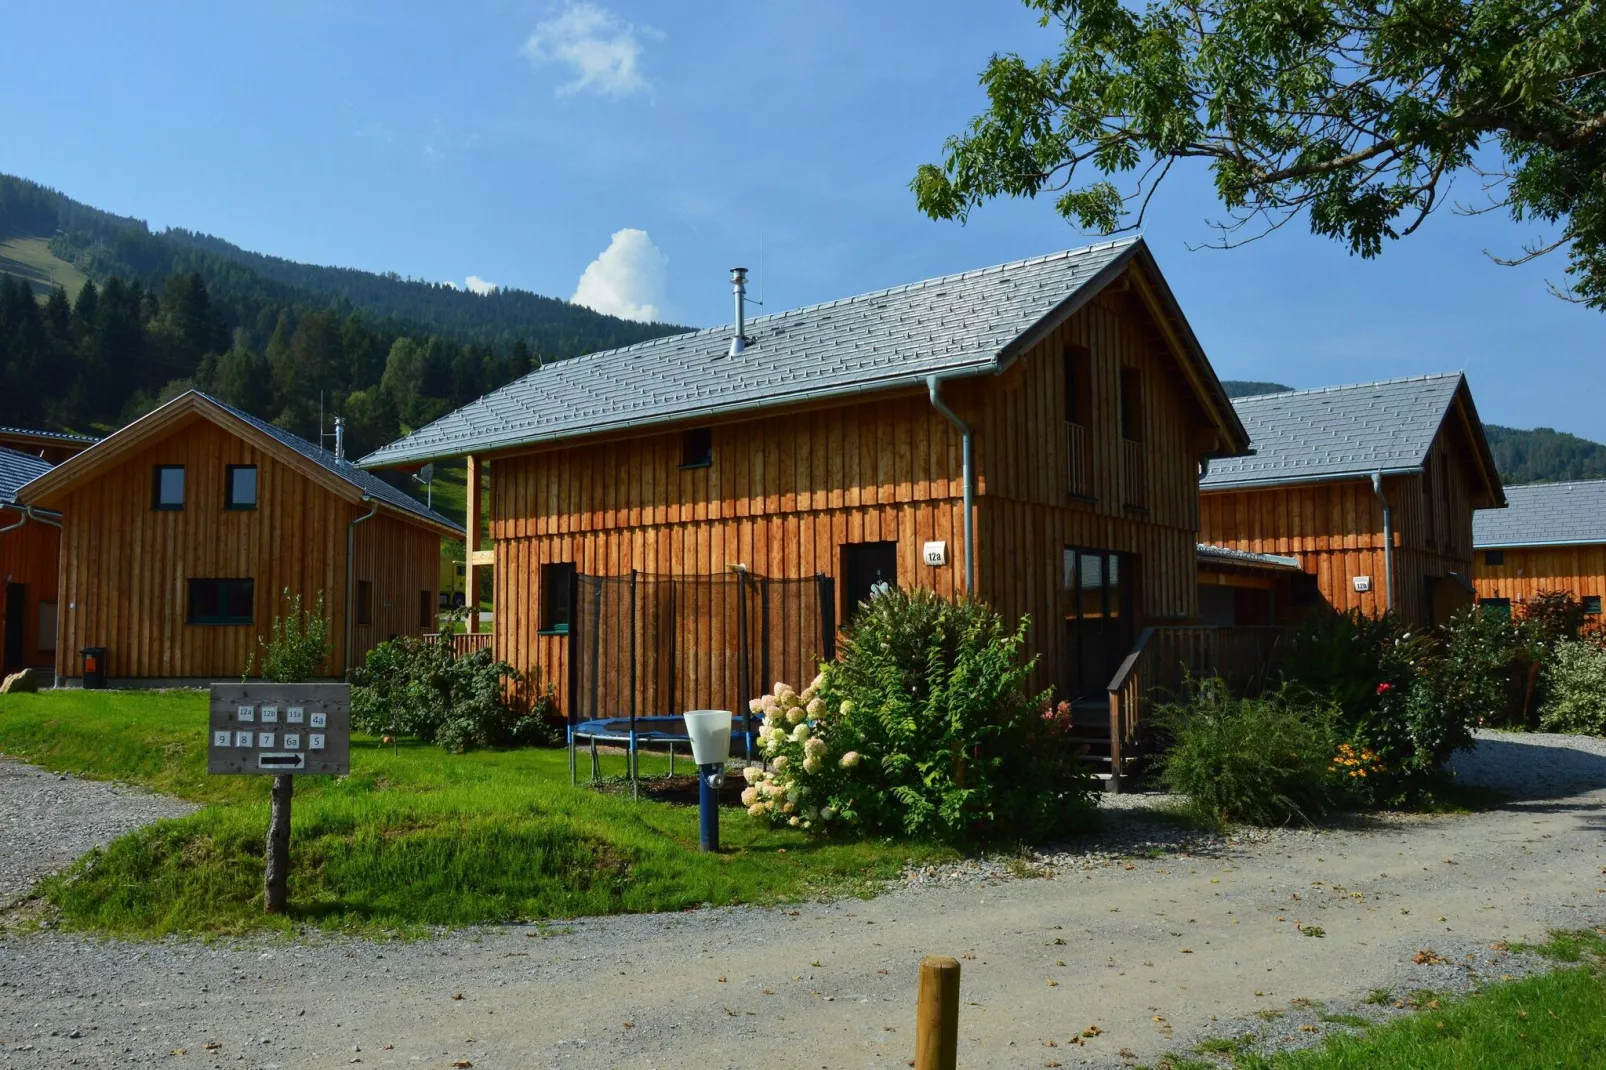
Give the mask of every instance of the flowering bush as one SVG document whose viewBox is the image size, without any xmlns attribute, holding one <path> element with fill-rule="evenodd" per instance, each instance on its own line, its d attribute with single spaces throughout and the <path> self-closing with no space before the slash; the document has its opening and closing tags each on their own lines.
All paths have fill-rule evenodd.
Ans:
<svg viewBox="0 0 1606 1070">
<path fill-rule="evenodd" d="M 406 635 L 380 644 L 368 653 L 364 666 L 354 673 L 351 697 L 352 727 L 374 735 L 407 734 L 455 752 L 484 747 L 555 743 L 552 727 L 556 694 L 551 684 L 540 690 L 528 711 L 518 711 L 506 701 L 506 682 L 522 680 L 522 675 L 507 663 L 496 661 L 487 648 L 456 658 L 449 646 Z"/>
<path fill-rule="evenodd" d="M 1552 659 L 1545 666 L 1546 703 L 1541 712 L 1540 725 L 1547 731 L 1606 735 L 1606 650 L 1596 643 L 1580 641 L 1563 641 L 1556 645 Z"/>
<path fill-rule="evenodd" d="M 1056 745 L 1041 714 L 1046 701 L 1025 691 L 1031 664 L 1021 657 L 1027 622 L 1006 634 L 1000 616 L 976 602 L 949 602 L 930 592 L 888 590 L 864 605 L 844 637 L 841 656 L 800 693 L 782 683 L 752 705 L 763 716 L 762 741 L 768 770 L 750 770 L 744 800 L 753 816 L 817 832 L 844 824 L 875 833 L 962 843 L 1030 840 L 1084 820 L 1091 811 L 1091 777 Z"/>
</svg>

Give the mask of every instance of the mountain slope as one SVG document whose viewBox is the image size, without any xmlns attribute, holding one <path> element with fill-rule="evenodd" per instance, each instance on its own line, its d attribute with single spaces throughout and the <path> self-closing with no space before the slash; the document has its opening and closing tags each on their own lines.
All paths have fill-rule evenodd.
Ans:
<svg viewBox="0 0 1606 1070">
<path fill-rule="evenodd" d="M 1606 446 L 1583 438 L 1549 428 L 1523 430 L 1485 424 L 1485 431 L 1502 478 L 1508 485 L 1536 482 L 1556 482 L 1606 478 Z"/>
<path fill-rule="evenodd" d="M 1288 392 L 1295 388 L 1275 383 L 1254 381 L 1222 380 L 1222 385 L 1229 398 L 1238 398 L 1256 396 L 1268 394 Z"/>
</svg>

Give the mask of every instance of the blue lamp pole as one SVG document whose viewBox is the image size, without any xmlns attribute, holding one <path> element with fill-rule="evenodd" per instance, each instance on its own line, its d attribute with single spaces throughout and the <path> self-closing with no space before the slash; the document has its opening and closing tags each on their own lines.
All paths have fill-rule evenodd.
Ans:
<svg viewBox="0 0 1606 1070">
<path fill-rule="evenodd" d="M 700 845 L 703 852 L 717 852 L 719 848 L 718 807 L 718 792 L 724 781 L 724 768 L 729 755 L 731 736 L 732 715 L 729 711 L 695 710 L 684 713 L 694 758 L 698 768 L 700 819 Z"/>
</svg>

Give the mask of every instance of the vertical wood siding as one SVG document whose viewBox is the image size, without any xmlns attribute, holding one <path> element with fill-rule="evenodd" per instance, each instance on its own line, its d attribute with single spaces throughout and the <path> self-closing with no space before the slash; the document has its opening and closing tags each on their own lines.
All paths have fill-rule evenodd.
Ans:
<svg viewBox="0 0 1606 1070">
<path fill-rule="evenodd" d="M 681 470 L 681 429 L 493 457 L 490 532 L 495 550 L 496 655 L 558 687 L 566 709 L 566 637 L 541 635 L 541 565 L 565 562 L 588 574 L 710 575 L 740 564 L 754 574 L 787 579 L 821 573 L 838 579 L 838 620 L 845 613 L 840 570 L 844 544 L 896 541 L 899 585 L 928 587 L 950 598 L 963 593 L 963 522 L 960 433 L 919 393 L 909 391 L 855 404 L 778 412 L 714 425 L 712 466 Z M 1129 294 L 1097 299 L 1025 354 L 1002 376 L 948 382 L 943 398 L 975 431 L 977 456 L 976 559 L 978 593 L 1010 616 L 1033 613 L 1033 652 L 1042 654 L 1041 686 L 1055 681 L 1064 603 L 1062 557 L 1065 546 L 1122 551 L 1139 556 L 1139 612 L 1145 618 L 1188 618 L 1196 613 L 1197 456 L 1188 441 L 1205 422 L 1142 306 Z M 1087 346 L 1092 359 L 1091 501 L 1070 501 L 1062 352 L 1069 345 Z M 1119 401 L 1121 367 L 1142 371 L 1144 392 L 1141 452 L 1150 499 L 1147 511 L 1124 508 Z M 927 540 L 947 543 L 947 565 L 928 568 L 920 551 Z"/>
<path fill-rule="evenodd" d="M 1505 598 L 1515 603 L 1532 599 L 1541 593 L 1567 591 L 1579 598 L 1590 596 L 1606 598 L 1606 544 L 1557 547 L 1505 548 L 1503 565 L 1486 565 L 1483 551 L 1478 551 L 1474 560 L 1475 582 L 1478 598 Z"/>
<path fill-rule="evenodd" d="M 345 564 L 347 524 L 368 509 L 345 500 L 207 419 L 195 417 L 68 495 L 65 503 L 57 670 L 62 676 L 79 677 L 81 647 L 106 646 L 112 678 L 225 678 L 240 674 L 281 608 L 284 588 L 300 594 L 308 607 L 322 591 L 337 647 L 322 669 L 330 677 L 342 671 L 345 618 Z M 393 528 L 410 526 L 381 514 L 358 527 L 359 544 L 392 561 L 366 567 L 375 584 L 375 634 L 417 634 L 416 590 L 438 586 L 438 554 L 426 559 L 417 536 L 395 534 Z M 187 580 L 191 578 L 253 578 L 255 622 L 251 625 L 188 625 Z M 186 469 L 186 504 L 181 511 L 152 510 L 153 467 L 178 463 Z M 258 509 L 225 510 L 225 466 L 255 464 L 258 469 Z M 396 617 L 379 614 L 387 595 Z M 353 638 L 358 651 L 373 637 Z M 410 582 L 402 577 L 406 569 L 418 570 Z"/>
<path fill-rule="evenodd" d="M 39 631 L 39 605 L 57 601 L 59 562 L 60 532 L 53 526 L 30 520 L 18 529 L 0 535 L 0 583 L 18 583 L 26 586 L 23 636 L 23 658 L 26 666 L 51 666 L 55 658 L 41 645 L 41 638 L 47 648 L 52 637 L 40 637 Z M 4 587 L 0 585 L 0 653 L 6 649 L 6 621 L 4 611 Z M 23 514 L 15 510 L 0 508 L 0 529 L 17 523 Z"/>
</svg>

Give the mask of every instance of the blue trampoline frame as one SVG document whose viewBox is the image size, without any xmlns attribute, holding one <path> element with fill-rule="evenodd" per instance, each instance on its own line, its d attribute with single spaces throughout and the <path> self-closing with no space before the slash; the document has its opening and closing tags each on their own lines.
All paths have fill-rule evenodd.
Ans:
<svg viewBox="0 0 1606 1070">
<path fill-rule="evenodd" d="M 568 729 L 571 773 L 576 769 L 575 753 L 578 740 L 588 740 L 591 760 L 591 782 L 599 779 L 598 742 L 621 742 L 627 744 L 627 766 L 634 793 L 639 775 L 638 753 L 642 746 L 659 743 L 667 744 L 670 761 L 670 775 L 674 775 L 675 743 L 690 743 L 682 717 L 655 715 L 651 716 L 587 720 Z M 752 758 L 756 731 L 754 727 L 755 718 L 748 716 L 745 728 L 737 727 L 745 718 L 733 714 L 733 728 L 731 732 L 731 752 L 733 756 L 739 752 L 748 759 Z"/>
</svg>

